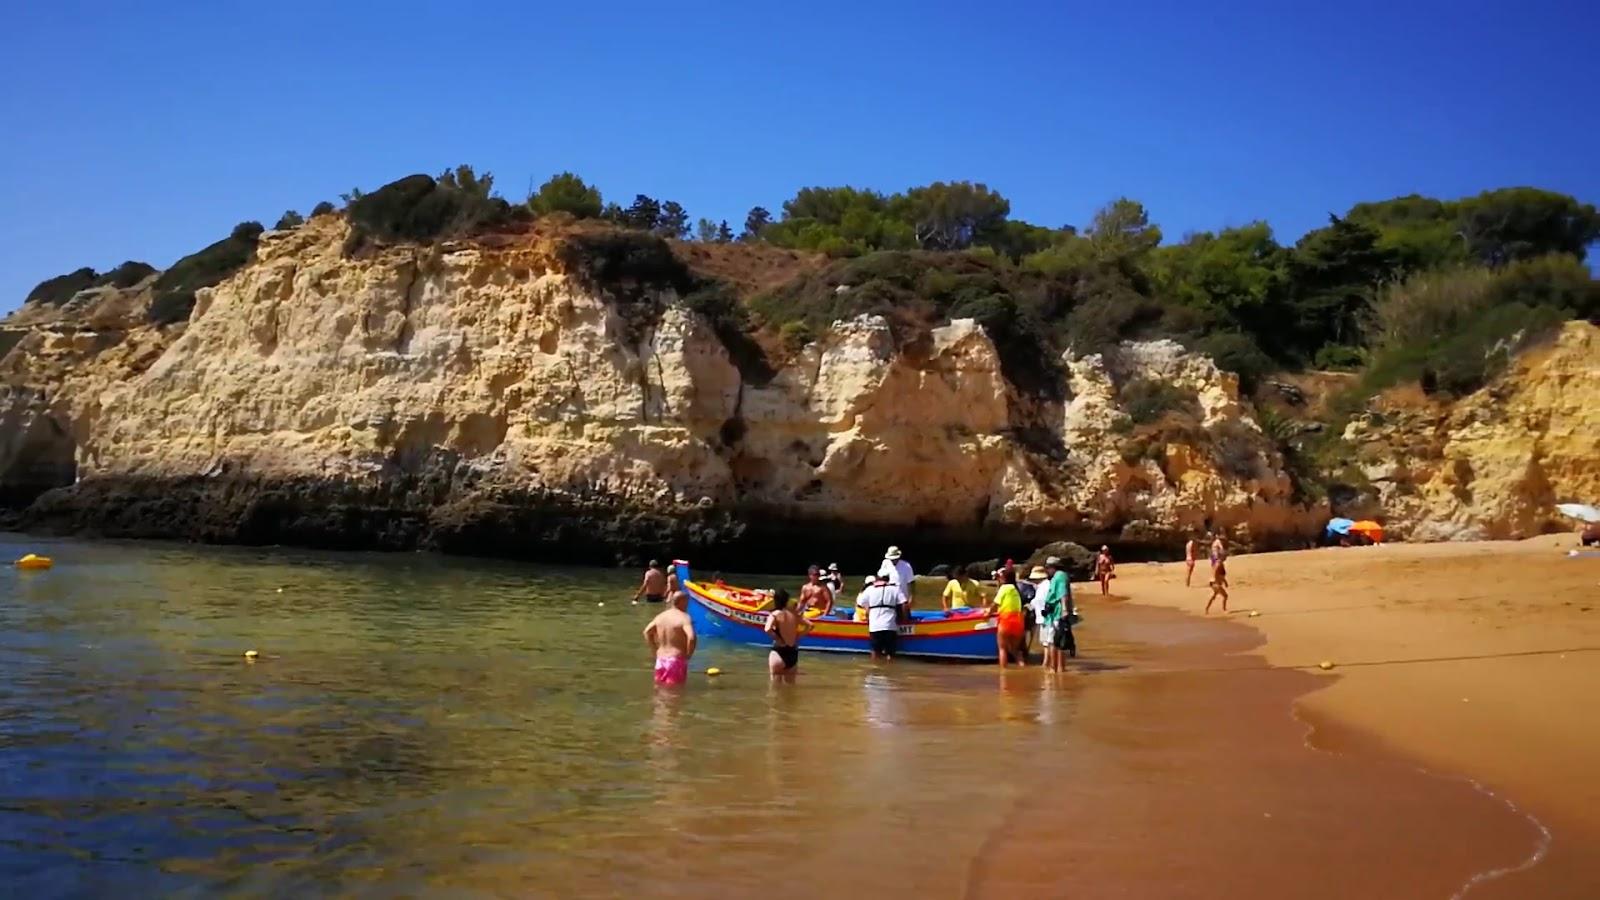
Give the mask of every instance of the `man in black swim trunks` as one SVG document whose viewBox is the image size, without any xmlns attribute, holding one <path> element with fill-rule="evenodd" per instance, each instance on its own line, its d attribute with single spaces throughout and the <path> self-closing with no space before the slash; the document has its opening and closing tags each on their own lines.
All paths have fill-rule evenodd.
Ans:
<svg viewBox="0 0 1600 900">
<path fill-rule="evenodd" d="M 668 580 L 666 574 L 658 560 L 651 559 L 646 570 L 641 584 L 632 599 L 636 603 L 641 596 L 649 603 L 660 603 L 665 599 L 668 589 Z"/>
<path fill-rule="evenodd" d="M 886 572 L 881 570 L 874 578 L 873 585 L 865 589 L 857 598 L 856 606 L 866 611 L 872 658 L 877 659 L 892 659 L 897 648 L 900 612 L 903 599 L 898 588 L 892 584 Z"/>
<path fill-rule="evenodd" d="M 772 596 L 773 610 L 769 615 L 765 630 L 772 640 L 772 647 L 769 656 L 769 672 L 774 676 L 792 677 L 797 669 L 799 656 L 798 639 L 805 626 L 804 617 L 789 607 L 790 597 L 786 590 L 779 588 L 774 591 Z"/>
</svg>

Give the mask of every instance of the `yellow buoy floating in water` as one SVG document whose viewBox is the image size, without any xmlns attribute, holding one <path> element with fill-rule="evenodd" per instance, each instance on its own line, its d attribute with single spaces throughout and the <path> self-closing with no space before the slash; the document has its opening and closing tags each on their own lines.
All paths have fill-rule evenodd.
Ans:
<svg viewBox="0 0 1600 900">
<path fill-rule="evenodd" d="M 1323 670 L 1332 670 L 1336 665 L 1330 661 L 1324 660 L 1319 663 L 1318 667 Z"/>
<path fill-rule="evenodd" d="M 251 649 L 244 651 L 243 655 L 246 660 L 251 661 L 255 661 L 259 655 L 258 651 Z"/>
<path fill-rule="evenodd" d="M 44 557 L 30 553 L 15 561 L 15 566 L 20 569 L 29 570 L 39 570 L 48 569 L 53 566 L 53 560 L 48 557 Z"/>
<path fill-rule="evenodd" d="M 1258 617 L 1261 613 L 1257 610 L 1251 610 L 1248 614 L 1249 617 Z"/>
<path fill-rule="evenodd" d="M 706 670 L 705 675 L 713 677 L 719 676 L 722 673 L 720 668 L 715 667 L 711 667 Z"/>
</svg>

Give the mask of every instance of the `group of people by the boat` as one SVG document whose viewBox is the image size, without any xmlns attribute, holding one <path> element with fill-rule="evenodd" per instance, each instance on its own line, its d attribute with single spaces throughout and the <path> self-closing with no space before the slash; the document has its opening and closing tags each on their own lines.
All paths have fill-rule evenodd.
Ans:
<svg viewBox="0 0 1600 900">
<path fill-rule="evenodd" d="M 989 574 L 989 582 L 979 582 L 965 566 L 947 565 L 940 603 L 944 615 L 994 619 L 997 665 L 1026 666 L 1035 641 L 1043 651 L 1042 666 L 1051 673 L 1063 672 L 1066 660 L 1078 655 L 1074 627 L 1080 620 L 1066 566 L 1060 557 L 1052 555 L 1025 570 L 1009 559 Z M 809 566 L 797 599 L 782 587 L 765 593 L 755 610 L 766 613 L 765 632 L 771 641 L 769 668 L 773 675 L 790 676 L 798 670 L 802 639 L 816 618 L 841 615 L 867 625 L 869 653 L 875 660 L 890 661 L 898 654 L 902 626 L 912 623 L 915 571 L 898 546 L 890 546 L 876 572 L 865 577 L 849 606 L 844 603 L 845 581 L 838 563 Z M 668 602 L 668 608 L 652 619 L 643 634 L 657 657 L 656 680 L 662 684 L 682 684 L 697 641 L 687 610 L 688 599 L 675 574 L 652 559 L 634 596 L 634 602 Z M 1220 598 L 1224 613 L 1228 609 L 1227 548 L 1220 534 L 1208 534 L 1212 593 L 1205 612 Z M 1102 595 L 1107 595 L 1117 566 L 1108 546 L 1102 545 L 1089 567 Z M 1185 543 L 1186 585 L 1191 582 L 1202 541 L 1192 537 Z"/>
</svg>

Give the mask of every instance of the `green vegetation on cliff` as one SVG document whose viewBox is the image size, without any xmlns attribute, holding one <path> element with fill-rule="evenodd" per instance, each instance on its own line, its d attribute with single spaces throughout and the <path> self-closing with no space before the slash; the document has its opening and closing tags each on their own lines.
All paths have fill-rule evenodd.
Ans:
<svg viewBox="0 0 1600 900">
<path fill-rule="evenodd" d="M 1133 338 L 1171 337 L 1211 356 L 1250 388 L 1271 371 L 1316 367 L 1363 371 L 1353 403 L 1390 384 L 1416 379 L 1429 391 L 1457 394 L 1476 389 L 1515 353 L 1567 317 L 1600 317 L 1600 291 L 1582 259 L 1600 234 L 1600 212 L 1564 194 L 1519 186 L 1455 200 L 1410 196 L 1359 204 L 1288 246 L 1263 221 L 1168 240 L 1143 204 L 1125 197 L 1109 202 L 1083 227 L 1047 227 L 1011 219 L 1011 201 L 981 182 L 937 182 L 892 193 L 847 186 L 802 188 L 773 213 L 752 207 L 736 242 L 729 223 L 700 219 L 690 246 L 691 218 L 681 203 L 638 194 L 624 207 L 570 171 L 554 175 L 517 204 L 495 195 L 493 176 L 462 165 L 437 176 L 411 175 L 374 190 L 345 194 L 350 254 L 374 244 L 462 239 L 489 230 L 521 229 L 534 218 L 598 221 L 573 231 L 569 252 L 572 269 L 610 291 L 641 326 L 659 316 L 657 291 L 673 289 L 710 320 L 751 373 L 766 353 L 795 353 L 841 318 L 880 313 L 911 343 L 928 328 L 961 316 L 976 319 L 999 344 L 1008 377 L 1026 391 L 1047 395 L 1059 392 L 1058 354 L 1103 352 Z M 215 284 L 250 260 L 261 227 L 247 222 L 226 239 L 180 261 L 157 278 L 150 318 L 163 325 L 188 316 L 196 289 Z M 150 271 L 131 263 L 103 276 L 87 268 L 46 281 L 29 294 L 28 302 L 59 304 L 87 286 L 136 281 Z M 710 272 L 700 270 L 714 254 L 738 254 L 757 244 L 814 261 L 775 280 L 744 271 L 764 263 L 758 252 Z M 303 219 L 290 211 L 277 224 L 295 228 Z"/>
<path fill-rule="evenodd" d="M 154 294 L 148 315 L 151 322 L 159 326 L 186 320 L 194 307 L 196 290 L 214 286 L 250 262 L 263 229 L 259 222 L 249 221 L 236 225 L 228 237 L 179 260 L 158 277 L 153 286 Z"/>
</svg>

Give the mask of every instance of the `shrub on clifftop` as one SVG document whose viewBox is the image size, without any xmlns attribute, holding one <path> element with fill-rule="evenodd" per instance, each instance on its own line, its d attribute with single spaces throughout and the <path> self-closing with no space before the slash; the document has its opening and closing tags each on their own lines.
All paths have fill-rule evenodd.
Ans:
<svg viewBox="0 0 1600 900">
<path fill-rule="evenodd" d="M 250 221 L 238 224 L 228 237 L 179 260 L 157 278 L 153 287 L 155 294 L 147 316 L 151 322 L 160 326 L 186 320 L 193 308 L 196 290 L 218 284 L 252 260 L 263 227 L 259 222 Z"/>
<path fill-rule="evenodd" d="M 63 304 L 79 292 L 87 289 L 109 285 L 118 288 L 130 288 L 158 270 L 146 263 L 130 260 L 103 274 L 97 273 L 92 268 L 86 267 L 41 282 L 26 297 L 23 303 L 41 303 L 58 306 Z"/>
<path fill-rule="evenodd" d="M 371 241 L 429 241 L 461 237 L 485 227 L 501 224 L 514 218 L 511 207 L 504 199 L 492 196 L 493 176 L 487 173 L 479 177 L 470 166 L 463 165 L 436 178 L 421 174 L 407 176 L 369 193 L 352 192 L 347 212 L 351 225 L 350 241 L 345 249 L 352 251 Z"/>
</svg>

